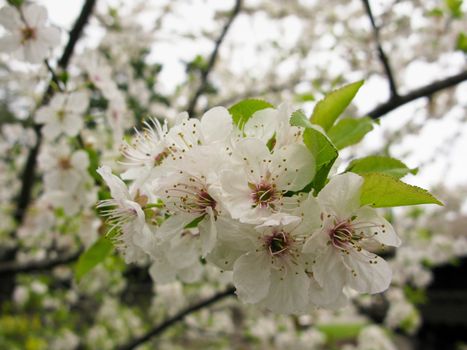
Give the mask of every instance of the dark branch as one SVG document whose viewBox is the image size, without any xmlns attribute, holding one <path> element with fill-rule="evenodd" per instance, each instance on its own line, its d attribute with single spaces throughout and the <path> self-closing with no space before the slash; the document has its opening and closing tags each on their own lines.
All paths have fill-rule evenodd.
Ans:
<svg viewBox="0 0 467 350">
<path fill-rule="evenodd" d="M 227 33 L 231 26 L 234 20 L 237 16 L 241 10 L 242 0 L 235 0 L 235 5 L 225 25 L 224 26 L 220 35 L 215 42 L 214 48 L 211 54 L 206 68 L 202 70 L 200 79 L 201 81 L 199 86 L 189 103 L 187 109 L 188 114 L 191 116 L 194 114 L 198 100 L 203 93 L 206 89 L 208 84 L 208 78 L 210 73 L 213 69 L 217 59 L 219 52 L 221 46 Z"/>
<path fill-rule="evenodd" d="M 12 262 L 7 262 L 0 264 L 0 276 L 21 273 L 29 273 L 38 272 L 42 271 L 49 270 L 60 265 L 64 265 L 73 262 L 77 260 L 82 252 L 83 251 L 79 250 L 78 251 L 66 254 L 53 259 L 46 260 L 35 262 L 24 263 Z"/>
<path fill-rule="evenodd" d="M 197 311 L 203 308 L 211 305 L 229 296 L 234 295 L 235 289 L 234 287 L 229 287 L 223 291 L 218 293 L 207 299 L 201 301 L 182 310 L 177 314 L 167 319 L 160 324 L 143 335 L 134 339 L 116 349 L 121 350 L 130 350 L 135 348 L 145 342 L 149 340 L 153 337 L 158 335 L 174 324 L 184 319 L 188 315 Z"/>
<path fill-rule="evenodd" d="M 34 129 L 37 138 L 36 143 L 30 151 L 21 177 L 22 187 L 17 201 L 17 205 L 14 216 L 18 224 L 22 223 L 25 213 L 31 198 L 31 194 L 35 178 L 35 173 L 37 158 L 42 140 L 41 129 L 41 125 L 35 125 Z M 58 66 L 63 70 L 67 68 L 75 47 L 91 14 L 97 0 L 86 0 L 80 14 L 71 30 L 68 42 L 61 57 L 58 62 Z M 46 91 L 43 96 L 40 105 L 44 105 L 48 102 L 55 92 L 53 82 L 54 78 L 53 75 Z"/>
<path fill-rule="evenodd" d="M 394 110 L 403 105 L 423 97 L 429 97 L 436 93 L 440 91 L 454 86 L 462 82 L 467 80 L 467 70 L 456 75 L 440 80 L 436 81 L 432 83 L 422 87 L 414 90 L 404 95 L 400 96 L 395 96 L 391 97 L 388 101 L 378 106 L 371 111 L 365 114 L 373 119 L 377 119 L 386 114 Z"/>
<path fill-rule="evenodd" d="M 382 64 L 389 83 L 390 88 L 391 96 L 398 96 L 397 89 L 393 73 L 390 65 L 389 60 L 382 47 L 381 44 L 379 32 L 379 27 L 376 25 L 374 17 L 368 0 L 362 0 L 366 11 L 368 16 L 370 20 L 373 31 L 373 36 L 377 46 L 378 54 L 380 60 Z"/>
</svg>

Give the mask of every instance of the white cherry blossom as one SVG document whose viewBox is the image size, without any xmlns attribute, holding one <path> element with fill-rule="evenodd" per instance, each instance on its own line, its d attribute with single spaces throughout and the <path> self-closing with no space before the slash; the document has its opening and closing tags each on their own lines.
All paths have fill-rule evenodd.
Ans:
<svg viewBox="0 0 467 350">
<path fill-rule="evenodd" d="M 37 111 L 35 120 L 39 123 L 44 124 L 42 130 L 43 135 L 48 139 L 54 139 L 61 134 L 64 134 L 71 137 L 78 135 L 84 124 L 83 117 L 83 113 L 87 110 L 89 102 L 89 97 L 86 92 L 79 91 L 68 94 L 60 93 L 55 95 L 47 106 L 42 107 Z"/>
<path fill-rule="evenodd" d="M 398 246 L 400 241 L 389 222 L 379 215 L 375 209 L 360 205 L 360 191 L 364 178 L 352 173 L 347 173 L 334 176 L 318 195 L 318 200 L 321 211 L 322 227 L 311 236 L 304 245 L 304 252 L 313 254 L 312 275 L 321 289 L 321 293 L 316 293 L 315 303 L 324 305 L 332 303 L 341 298 L 343 288 L 347 286 L 361 293 L 378 293 L 387 289 L 391 280 L 391 271 L 387 263 L 381 258 L 368 250 L 376 243 L 382 248 L 386 246 Z"/>
<path fill-rule="evenodd" d="M 6 6 L 0 10 L 0 24 L 9 32 L 0 39 L 0 51 L 10 53 L 16 56 L 18 59 L 27 61 L 31 63 L 39 63 L 48 56 L 50 49 L 56 47 L 60 42 L 60 32 L 57 28 L 46 26 L 47 16 L 47 11 L 45 7 L 34 4 L 27 4 L 18 9 L 11 6 Z"/>
</svg>

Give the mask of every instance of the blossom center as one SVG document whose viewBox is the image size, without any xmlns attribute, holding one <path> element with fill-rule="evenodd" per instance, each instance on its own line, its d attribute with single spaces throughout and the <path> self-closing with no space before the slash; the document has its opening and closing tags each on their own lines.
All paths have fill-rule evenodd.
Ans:
<svg viewBox="0 0 467 350">
<path fill-rule="evenodd" d="M 59 167 L 64 170 L 67 170 L 71 168 L 72 166 L 71 162 L 69 158 L 60 158 L 58 162 Z"/>
<path fill-rule="evenodd" d="M 21 31 L 22 42 L 24 43 L 30 40 L 32 40 L 36 39 L 36 31 L 34 28 L 26 26 L 27 27 L 22 28 Z"/>
<path fill-rule="evenodd" d="M 250 184 L 250 188 L 252 189 L 251 198 L 254 203 L 255 208 L 256 207 L 264 208 L 269 207 L 274 207 L 274 202 L 278 197 L 278 193 L 275 188 L 275 185 L 264 182 L 257 184 Z"/>
<path fill-rule="evenodd" d="M 288 234 L 283 231 L 279 231 L 274 233 L 271 235 L 266 237 L 265 241 L 265 245 L 272 256 L 279 256 L 285 254 L 289 249 L 291 245 L 292 241 Z"/>
<path fill-rule="evenodd" d="M 359 248 L 358 243 L 362 238 L 361 236 L 356 234 L 352 225 L 349 221 L 343 221 L 334 226 L 329 232 L 331 243 L 334 247 L 342 250 L 346 250 L 350 246 L 354 247 Z"/>
</svg>

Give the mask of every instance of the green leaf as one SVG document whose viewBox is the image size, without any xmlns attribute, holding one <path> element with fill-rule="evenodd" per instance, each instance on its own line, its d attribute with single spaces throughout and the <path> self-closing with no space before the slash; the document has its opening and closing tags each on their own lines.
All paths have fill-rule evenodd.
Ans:
<svg viewBox="0 0 467 350">
<path fill-rule="evenodd" d="M 327 176 L 334 162 L 338 155 L 337 149 L 335 147 L 325 134 L 325 133 L 320 130 L 319 126 L 313 125 L 306 116 L 303 111 L 297 110 L 292 115 L 290 119 L 290 125 L 306 128 L 303 135 L 303 141 L 315 158 L 316 166 L 316 173 L 311 185 L 316 194 L 323 188 L 327 180 Z"/>
<path fill-rule="evenodd" d="M 364 177 L 364 182 L 361 191 L 361 196 L 360 200 L 362 205 L 370 205 L 374 207 L 387 207 L 404 206 L 422 204 L 433 204 L 444 205 L 426 190 L 418 187 L 407 184 L 391 176 L 378 173 L 367 173 L 360 176 Z"/>
<path fill-rule="evenodd" d="M 313 94 L 309 93 L 302 93 L 304 94 L 300 94 L 295 97 L 295 101 L 300 102 L 306 102 L 313 101 L 315 100 L 315 96 Z"/>
<path fill-rule="evenodd" d="M 345 171 L 350 171 L 361 175 L 367 173 L 375 172 L 384 174 L 389 175 L 398 179 L 410 173 L 415 174 L 419 171 L 416 169 L 411 169 L 407 167 L 404 163 L 397 159 L 389 157 L 381 156 L 369 156 L 362 158 L 353 160 L 349 165 Z"/>
<path fill-rule="evenodd" d="M 465 52 L 463 53 L 467 53 L 467 37 L 466 33 L 462 32 L 458 35 L 456 43 L 456 49 Z"/>
<path fill-rule="evenodd" d="M 251 117 L 254 113 L 260 110 L 268 108 L 273 108 L 273 105 L 263 100 L 255 99 L 248 99 L 239 102 L 229 108 L 229 111 L 232 116 L 234 123 L 242 130 L 245 124 Z"/>
<path fill-rule="evenodd" d="M 317 127 L 313 125 L 306 116 L 302 110 L 298 110 L 294 112 L 293 112 L 291 117 L 289 121 L 290 125 L 299 127 L 308 128 L 315 128 Z"/>
<path fill-rule="evenodd" d="M 327 342 L 335 342 L 339 341 L 355 339 L 361 331 L 367 324 L 363 323 L 338 323 L 336 324 L 325 324 L 317 325 L 317 329 L 322 333 L 326 335 Z"/>
<path fill-rule="evenodd" d="M 373 129 L 373 123 L 372 119 L 368 117 L 367 117 L 357 119 L 353 118 L 346 118 L 342 119 L 335 125 L 330 128 L 328 132 L 328 136 L 339 150 L 357 143 L 361 141 L 365 135 Z"/>
<path fill-rule="evenodd" d="M 315 128 L 311 127 L 305 130 L 303 137 L 303 141 L 315 158 L 316 164 L 316 174 L 312 183 L 312 188 L 314 188 L 317 194 L 324 186 L 331 168 L 338 155 L 338 151 L 327 137 L 327 136 Z"/>
<path fill-rule="evenodd" d="M 80 281 L 82 277 L 103 261 L 113 250 L 113 246 L 110 240 L 102 235 L 90 248 L 88 248 L 79 258 L 75 268 L 75 277 L 78 282 Z"/>
<path fill-rule="evenodd" d="M 451 16 L 455 18 L 459 18 L 462 17 L 462 6 L 463 0 L 444 0 L 445 4 L 449 10 L 451 14 Z"/>
<path fill-rule="evenodd" d="M 200 222 L 204 219 L 205 215 L 201 215 L 201 216 L 196 218 L 187 224 L 184 228 L 186 229 L 190 228 L 194 228 L 197 227 Z"/>
<path fill-rule="evenodd" d="M 359 81 L 354 83 L 349 84 L 326 95 L 324 99 L 320 100 L 315 107 L 311 117 L 312 123 L 319 125 L 326 131 L 329 130 L 339 116 L 347 107 L 355 96 L 358 91 L 363 84 L 363 81 Z"/>
</svg>

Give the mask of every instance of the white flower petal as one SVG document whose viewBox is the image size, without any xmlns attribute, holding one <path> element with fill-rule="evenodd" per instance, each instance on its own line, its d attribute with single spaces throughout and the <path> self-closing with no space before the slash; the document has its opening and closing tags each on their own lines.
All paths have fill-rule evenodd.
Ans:
<svg viewBox="0 0 467 350">
<path fill-rule="evenodd" d="M 27 24 L 32 27 L 38 27 L 43 25 L 46 21 L 48 16 L 47 15 L 47 11 L 45 7 L 38 5 L 34 4 L 30 4 L 22 7 L 22 11 Z"/>
<path fill-rule="evenodd" d="M 278 116 L 278 111 L 272 108 L 265 108 L 267 109 L 260 110 L 254 113 L 250 119 L 246 123 L 243 130 L 246 136 L 256 138 L 261 140 L 265 144 L 271 139 L 278 128 L 279 119 Z"/>
<path fill-rule="evenodd" d="M 102 166 L 97 169 L 97 173 L 99 173 L 107 184 L 110 189 L 111 195 L 114 199 L 121 200 L 130 200 L 132 199 L 124 182 L 117 176 L 112 174 L 111 168 L 107 166 Z"/>
<path fill-rule="evenodd" d="M 309 300 L 309 296 L 308 292 L 309 288 L 309 279 L 305 272 L 300 267 L 292 263 L 288 263 L 285 271 L 272 270 L 271 277 L 271 283 L 268 295 L 262 304 L 266 306 L 270 310 L 277 313 L 288 314 L 302 314 L 308 312 Z"/>
<path fill-rule="evenodd" d="M 233 282 L 237 290 L 237 294 L 242 301 L 246 303 L 256 303 L 265 298 L 268 293 L 270 285 L 270 267 L 269 256 L 262 252 L 250 252 L 239 257 L 234 264 L 233 271 Z"/>
<path fill-rule="evenodd" d="M 299 191 L 311 182 L 315 174 L 315 161 L 313 156 L 304 145 L 297 144 L 287 145 L 275 151 L 272 157 L 271 174 L 278 188 L 290 191 Z"/>
<path fill-rule="evenodd" d="M 226 108 L 222 107 L 214 107 L 207 111 L 203 116 L 201 120 L 200 126 L 206 143 L 211 143 L 217 141 L 225 140 L 231 133 L 233 128 L 232 118 L 230 114 Z"/>
<path fill-rule="evenodd" d="M 373 236 L 374 239 L 385 245 L 390 246 L 398 247 L 401 243 L 400 239 L 394 230 L 393 226 L 385 219 L 379 215 L 376 209 L 368 207 L 361 207 L 355 214 L 357 217 L 354 223 L 355 228 L 362 227 L 359 231 L 365 231 L 368 236 Z"/>
<path fill-rule="evenodd" d="M 14 7 L 10 6 L 4 6 L 0 11 L 0 25 L 11 31 L 16 31 L 22 27 L 23 27 L 23 24 L 18 11 Z"/>
<path fill-rule="evenodd" d="M 329 183 L 322 189 L 318 195 L 318 200 L 321 206 L 326 213 L 331 213 L 337 216 L 338 219 L 345 219 L 350 218 L 353 214 L 360 206 L 360 193 L 363 182 L 363 178 L 356 174 L 350 172 L 332 177 Z"/>
<path fill-rule="evenodd" d="M 344 257 L 344 261 L 350 270 L 347 274 L 347 282 L 350 287 L 361 293 L 370 293 L 370 294 L 382 292 L 388 288 L 391 281 L 392 275 L 391 269 L 385 260 L 377 256 L 371 255 L 371 259 L 372 263 L 370 263 L 370 253 L 356 252 L 352 251 L 349 255 Z"/>
</svg>

